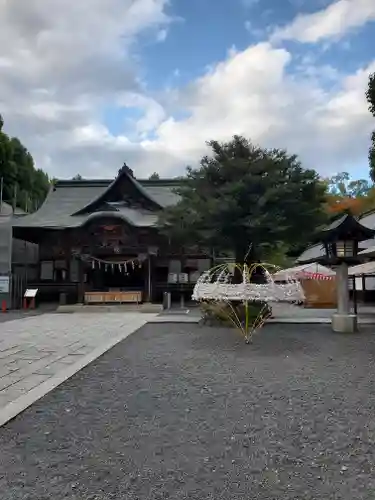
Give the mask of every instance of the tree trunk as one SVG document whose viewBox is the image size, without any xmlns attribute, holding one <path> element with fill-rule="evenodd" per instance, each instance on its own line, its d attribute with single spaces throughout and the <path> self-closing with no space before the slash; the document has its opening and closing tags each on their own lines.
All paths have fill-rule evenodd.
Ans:
<svg viewBox="0 0 375 500">
<path fill-rule="evenodd" d="M 260 263 L 257 252 L 252 244 L 251 248 L 242 246 L 238 246 L 235 251 L 235 262 L 240 268 L 236 267 L 234 273 L 233 280 L 233 284 L 237 284 L 242 283 L 243 278 L 242 275 L 242 269 L 245 263 L 249 267 L 258 262 Z M 260 267 L 254 267 L 251 277 L 251 281 L 259 284 L 265 282 L 264 270 Z"/>
</svg>

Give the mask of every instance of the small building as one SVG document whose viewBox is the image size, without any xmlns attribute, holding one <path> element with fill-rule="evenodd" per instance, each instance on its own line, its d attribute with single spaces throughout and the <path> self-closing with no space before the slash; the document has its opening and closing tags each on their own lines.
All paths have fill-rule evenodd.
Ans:
<svg viewBox="0 0 375 500">
<path fill-rule="evenodd" d="M 159 215 L 166 207 L 176 204 L 179 198 L 175 191 L 179 184 L 177 180 L 138 180 L 125 164 L 114 180 L 63 180 L 55 182 L 42 206 L 34 213 L 13 219 L 13 237 L 38 245 L 38 262 L 28 280 L 28 287 L 38 288 L 38 300 L 66 300 L 70 302 L 118 302 L 137 301 L 158 302 L 162 300 L 163 293 L 169 291 L 175 296 L 182 294 L 189 296 L 199 275 L 211 266 L 211 253 L 199 247 L 184 249 L 176 242 L 172 242 L 158 230 Z"/>
<path fill-rule="evenodd" d="M 0 300 L 2 309 L 4 306 L 8 309 L 21 307 L 23 294 L 27 281 L 27 273 L 32 271 L 35 267 L 38 260 L 38 246 L 34 244 L 13 237 L 12 228 L 15 220 L 19 217 L 24 217 L 27 213 L 17 207 L 13 210 L 11 205 L 3 201 L 0 204 Z"/>
<path fill-rule="evenodd" d="M 375 260 L 375 252 L 371 252 L 375 246 L 375 238 L 370 239 L 359 242 L 359 255 L 364 263 L 353 266 L 349 269 L 349 281 L 348 286 L 351 291 L 354 287 L 354 278 L 355 280 L 355 287 L 358 293 L 357 295 L 358 299 L 367 302 L 375 302 L 375 263 L 372 262 Z M 306 265 L 321 260 L 325 253 L 323 244 L 319 243 L 311 246 L 304 251 L 296 260 L 296 265 Z M 375 210 L 371 210 L 364 213 L 358 217 L 358 221 L 364 226 L 370 229 L 375 229 Z"/>
</svg>

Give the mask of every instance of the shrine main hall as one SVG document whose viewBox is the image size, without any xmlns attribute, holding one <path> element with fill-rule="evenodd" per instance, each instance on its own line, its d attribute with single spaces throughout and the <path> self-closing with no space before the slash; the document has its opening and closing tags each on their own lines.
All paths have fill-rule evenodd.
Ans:
<svg viewBox="0 0 375 500">
<path fill-rule="evenodd" d="M 37 262 L 27 270 L 27 287 L 38 289 L 39 301 L 61 301 L 61 296 L 68 303 L 91 303 L 162 302 L 164 292 L 170 292 L 172 297 L 184 295 L 188 299 L 199 275 L 211 266 L 211 256 L 197 247 L 185 249 L 176 242 L 170 241 L 159 229 L 158 220 L 162 211 L 178 202 L 179 197 L 176 191 L 180 182 L 175 179 L 155 179 L 140 180 L 135 178 L 130 168 L 124 165 L 114 180 L 60 180 L 55 182 L 41 207 L 36 212 L 12 219 L 13 238 L 34 244 L 37 249 Z"/>
</svg>

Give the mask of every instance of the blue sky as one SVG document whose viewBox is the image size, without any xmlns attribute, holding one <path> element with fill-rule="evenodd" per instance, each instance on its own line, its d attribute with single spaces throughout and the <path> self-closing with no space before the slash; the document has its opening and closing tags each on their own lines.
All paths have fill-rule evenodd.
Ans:
<svg viewBox="0 0 375 500">
<path fill-rule="evenodd" d="M 369 73 L 375 70 L 375 0 L 91 0 L 56 2 L 55 9 L 49 9 L 47 0 L 29 0 L 27 4 L 7 3 L 0 14 L 0 43 L 5 50 L 0 67 L 0 101 L 8 130 L 21 138 L 29 148 L 39 166 L 55 176 L 68 177 L 79 172 L 88 177 L 113 175 L 125 160 L 141 178 L 157 171 L 166 176 L 179 175 L 188 164 L 196 164 L 206 151 L 205 141 L 212 139 L 226 140 L 238 132 L 267 147 L 282 147 L 298 154 L 305 166 L 315 168 L 324 176 L 348 169 L 355 178 L 368 176 L 367 154 L 370 131 L 375 128 L 375 121 L 368 112 L 364 95 Z"/>
</svg>

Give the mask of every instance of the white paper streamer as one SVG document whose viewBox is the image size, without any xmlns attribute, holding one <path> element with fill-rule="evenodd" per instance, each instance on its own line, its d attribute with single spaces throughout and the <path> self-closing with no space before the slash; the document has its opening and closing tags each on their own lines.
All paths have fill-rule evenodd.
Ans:
<svg viewBox="0 0 375 500">
<path fill-rule="evenodd" d="M 265 270 L 266 283 L 262 284 L 251 283 L 251 275 L 246 268 L 242 271 L 242 283 L 238 284 L 231 284 L 232 277 L 226 264 L 221 268 L 214 268 L 203 273 L 199 278 L 193 290 L 192 299 L 196 301 L 206 300 L 225 301 L 251 301 L 274 302 L 284 301 L 285 302 L 302 302 L 305 298 L 302 286 L 297 280 L 291 278 L 284 284 L 275 283 L 272 278 L 269 272 Z"/>
</svg>

